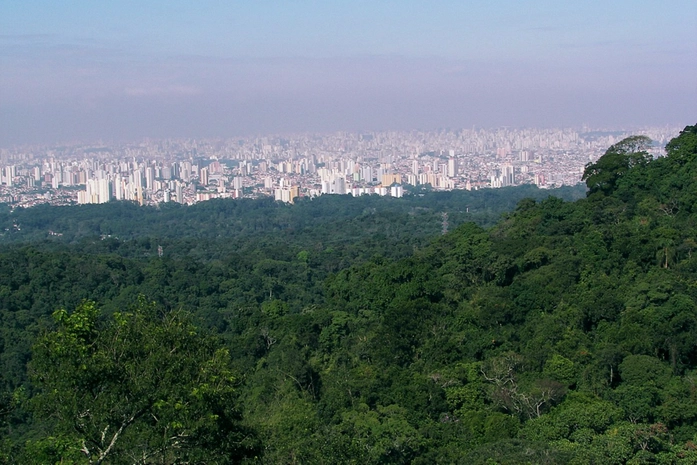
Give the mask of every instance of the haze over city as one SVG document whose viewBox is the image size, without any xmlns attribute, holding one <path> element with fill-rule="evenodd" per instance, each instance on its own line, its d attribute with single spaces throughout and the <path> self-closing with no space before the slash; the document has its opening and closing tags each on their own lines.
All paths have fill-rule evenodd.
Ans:
<svg viewBox="0 0 697 465">
<path fill-rule="evenodd" d="M 183 2 L 179 1 L 65 2 L 5 0 L 0 8 L 0 146 L 82 140 L 133 140 L 146 137 L 222 137 L 291 132 L 370 131 L 481 127 L 630 127 L 693 124 L 697 99 L 697 5 L 693 0 L 582 2 L 530 1 L 465 2 L 367 1 L 303 2 Z"/>
</svg>

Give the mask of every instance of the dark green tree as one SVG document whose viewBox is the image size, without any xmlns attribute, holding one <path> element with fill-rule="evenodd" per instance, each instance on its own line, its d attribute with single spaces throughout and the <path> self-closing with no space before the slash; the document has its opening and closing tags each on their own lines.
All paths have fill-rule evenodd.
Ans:
<svg viewBox="0 0 697 465">
<path fill-rule="evenodd" d="M 160 314 L 154 306 L 142 299 L 131 311 L 115 314 L 109 319 L 101 319 L 95 302 L 85 301 L 72 312 L 60 309 L 54 313 L 58 328 L 42 336 L 35 346 L 30 372 L 39 393 L 33 399 L 36 416 L 50 422 L 50 437 L 42 443 L 57 452 L 52 459 L 94 464 L 148 463 L 232 463 L 244 455 L 247 445 L 236 407 L 235 380 L 227 351 L 217 347 L 213 339 L 202 334 L 193 326 L 184 312 Z"/>
<path fill-rule="evenodd" d="M 679 136 L 671 140 L 666 146 L 666 152 L 668 157 L 677 163 L 683 165 L 694 160 L 697 153 L 697 125 L 684 127 Z"/>
<path fill-rule="evenodd" d="M 645 136 L 631 136 L 613 145 L 594 163 L 586 165 L 582 179 L 587 184 L 590 194 L 601 192 L 607 195 L 614 191 L 620 178 L 628 173 L 631 168 L 640 165 L 645 165 L 651 160 L 651 156 L 645 151 L 651 145 L 651 139 Z"/>
</svg>

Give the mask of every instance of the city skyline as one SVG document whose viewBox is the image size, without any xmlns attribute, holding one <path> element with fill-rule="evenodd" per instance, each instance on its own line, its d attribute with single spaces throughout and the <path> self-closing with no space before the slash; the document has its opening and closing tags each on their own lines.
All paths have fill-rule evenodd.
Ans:
<svg viewBox="0 0 697 465">
<path fill-rule="evenodd" d="M 98 4 L 83 1 L 61 2 L 8 0 L 0 8 L 0 146 L 82 140 L 130 140 L 173 137 L 218 138 L 277 133 L 396 130 L 477 127 L 659 126 L 692 124 L 697 106 L 697 4 L 691 1 L 585 2 L 570 4 L 538 0 L 531 2 L 345 2 L 173 2 L 153 1 Z"/>
<path fill-rule="evenodd" d="M 0 149 L 0 202 L 14 208 L 41 204 L 62 205 L 132 201 L 144 206 L 172 202 L 190 204 L 218 198 L 254 198 L 271 196 L 277 200 L 292 203 L 296 197 L 315 197 L 327 194 L 376 195 L 397 197 L 425 189 L 441 190 L 498 188 L 526 184 L 547 188 L 579 184 L 587 163 L 597 160 L 607 148 L 632 134 L 624 131 L 576 131 L 568 128 L 546 129 L 520 129 L 501 128 L 494 130 L 475 129 L 458 131 L 307 134 L 290 137 L 276 136 L 221 140 L 189 139 L 148 140 L 139 143 L 18 147 L 14 149 Z M 644 128 L 641 133 L 654 141 L 648 151 L 653 158 L 663 156 L 666 142 L 680 132 L 679 128 Z"/>
</svg>

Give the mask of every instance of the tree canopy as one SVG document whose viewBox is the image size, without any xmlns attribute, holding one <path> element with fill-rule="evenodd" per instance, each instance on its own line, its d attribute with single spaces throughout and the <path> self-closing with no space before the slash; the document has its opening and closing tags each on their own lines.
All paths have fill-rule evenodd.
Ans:
<svg viewBox="0 0 697 465">
<path fill-rule="evenodd" d="M 50 419 L 48 426 L 52 432 L 48 444 L 39 443 L 34 446 L 45 451 L 60 446 L 60 459 L 96 464 L 141 463 L 234 463 L 251 445 L 239 423 L 234 377 L 228 350 L 217 347 L 213 340 L 197 331 L 183 311 L 159 315 L 154 305 L 142 300 L 128 311 L 115 313 L 108 319 L 100 318 L 95 302 L 83 301 L 72 313 L 62 309 L 53 313 L 58 327 L 42 336 L 36 343 L 30 372 L 38 393 L 32 400 L 36 415 Z"/>
<path fill-rule="evenodd" d="M 291 207 L 268 204 L 210 204 L 204 214 L 166 216 L 169 235 L 152 234 L 140 223 L 129 239 L 104 237 L 49 241 L 31 239 L 0 247 L 0 429 L 0 463 L 102 462 L 107 463 L 340 463 L 351 464 L 510 463 L 697 464 L 697 182 L 697 126 L 689 126 L 666 146 L 666 157 L 648 158 L 645 138 L 636 137 L 614 144 L 587 172 L 588 196 L 572 202 L 549 196 L 521 201 L 493 225 L 459 222 L 442 235 L 434 208 L 421 216 L 420 198 L 382 208 L 374 199 L 331 198 L 307 208 L 319 216 L 316 229 L 308 218 L 285 218 Z M 221 234 L 234 225 L 258 225 L 257 233 Z M 25 213 L 38 232 L 42 212 Z M 81 219 L 71 231 L 89 230 L 89 220 Z M 134 215 L 156 215 L 161 226 L 162 212 L 142 210 Z M 117 224 L 96 219 L 90 228 Z M 105 205 L 103 213 L 131 206 Z M 153 253 L 166 240 L 164 257 Z M 278 216 L 261 218 L 278 207 Z"/>
<path fill-rule="evenodd" d="M 651 144 L 650 138 L 643 136 L 631 136 L 613 145 L 594 163 L 589 163 L 585 168 L 582 179 L 587 185 L 591 194 L 598 192 L 609 194 L 614 190 L 619 179 L 628 173 L 633 167 L 646 165 L 650 161 L 651 157 L 646 150 Z"/>
</svg>

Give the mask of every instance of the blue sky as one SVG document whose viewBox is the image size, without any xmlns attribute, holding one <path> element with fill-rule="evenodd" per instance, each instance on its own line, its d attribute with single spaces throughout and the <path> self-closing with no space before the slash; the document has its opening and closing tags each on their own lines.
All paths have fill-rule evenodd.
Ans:
<svg viewBox="0 0 697 465">
<path fill-rule="evenodd" d="M 0 5 L 0 146 L 17 143 L 152 137 L 225 137 L 274 132 L 407 129 L 482 126 L 627 126 L 697 124 L 697 3 L 693 0 L 580 1 L 322 1 L 61 1 L 4 0 Z"/>
</svg>

